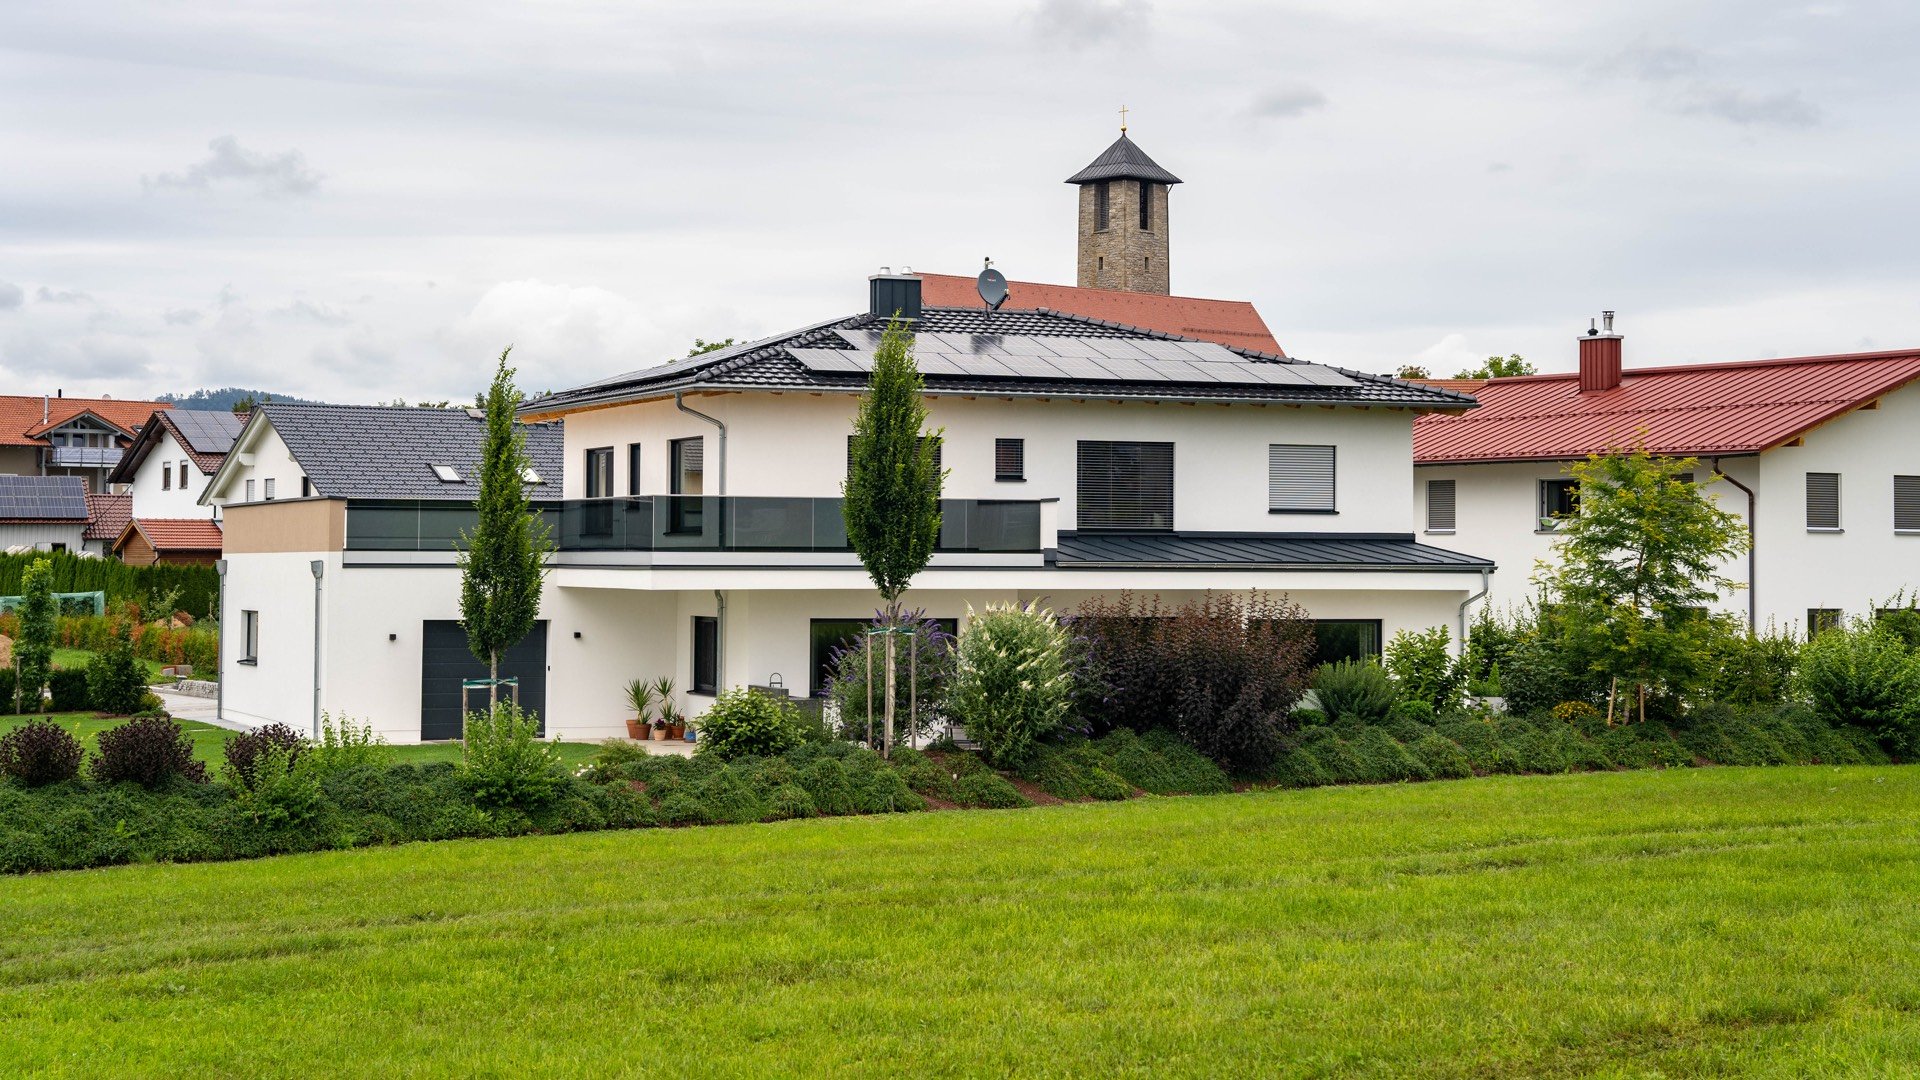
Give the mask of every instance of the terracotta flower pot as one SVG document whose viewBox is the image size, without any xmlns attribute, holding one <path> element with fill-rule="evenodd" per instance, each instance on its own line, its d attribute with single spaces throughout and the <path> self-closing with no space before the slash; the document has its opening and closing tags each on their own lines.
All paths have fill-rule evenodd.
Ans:
<svg viewBox="0 0 1920 1080">
<path fill-rule="evenodd" d="M 684 738 L 685 730 L 685 724 L 676 723 L 668 725 L 667 734 L 668 740 L 680 740 Z"/>
<path fill-rule="evenodd" d="M 652 728 L 651 733 L 651 739 L 654 741 L 665 741 L 666 737 L 666 728 L 657 726 Z"/>
<path fill-rule="evenodd" d="M 629 739 L 639 741 L 649 738 L 648 726 L 645 722 L 635 719 L 627 719 L 625 723 Z"/>
</svg>

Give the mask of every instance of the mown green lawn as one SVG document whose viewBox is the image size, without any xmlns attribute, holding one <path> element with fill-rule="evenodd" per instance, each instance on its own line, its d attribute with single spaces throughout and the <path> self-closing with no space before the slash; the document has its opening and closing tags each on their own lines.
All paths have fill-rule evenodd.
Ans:
<svg viewBox="0 0 1920 1080">
<path fill-rule="evenodd" d="M 222 748 L 235 733 L 230 730 L 189 720 L 179 720 L 180 727 L 193 739 L 195 756 L 216 769 L 224 760 Z M 51 719 L 75 734 L 92 753 L 99 732 L 124 723 L 124 718 L 100 718 L 91 713 L 54 714 Z M 395 762 L 460 761 L 461 749 L 455 743 L 391 747 Z M 590 759 L 597 748 L 593 743 L 556 743 L 568 768 L 576 767 Z M 41 716 L 0 716 L 0 733 Z"/>
<path fill-rule="evenodd" d="M 0 880 L 0 1059 L 12 1072 L 234 1076 L 451 1075 L 1475 1076 L 1911 1075 L 1920 1053 L 1920 769 L 1810 767 L 1591 774 L 1253 794 L 419 845 L 203 866 L 141 866 Z"/>
<path fill-rule="evenodd" d="M 72 648 L 55 648 L 52 659 L 55 667 L 68 668 L 85 668 L 99 655 L 93 651 Z M 147 674 L 148 683 L 158 681 L 173 682 L 172 677 L 164 677 L 159 673 L 163 665 L 156 661 L 144 658 L 137 658 Z"/>
</svg>

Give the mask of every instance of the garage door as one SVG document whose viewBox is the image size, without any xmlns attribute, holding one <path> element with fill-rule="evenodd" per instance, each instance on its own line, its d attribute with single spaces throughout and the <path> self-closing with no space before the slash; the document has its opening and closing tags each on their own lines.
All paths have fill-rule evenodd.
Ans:
<svg viewBox="0 0 1920 1080">
<path fill-rule="evenodd" d="M 464 630 L 457 620 L 423 622 L 423 668 L 421 712 L 421 738 L 426 742 L 461 738 L 461 685 L 464 680 L 487 678 L 487 666 L 469 651 Z M 538 621 L 532 633 L 501 656 L 500 677 L 518 677 L 521 708 L 538 713 L 544 735 L 548 622 Z"/>
</svg>

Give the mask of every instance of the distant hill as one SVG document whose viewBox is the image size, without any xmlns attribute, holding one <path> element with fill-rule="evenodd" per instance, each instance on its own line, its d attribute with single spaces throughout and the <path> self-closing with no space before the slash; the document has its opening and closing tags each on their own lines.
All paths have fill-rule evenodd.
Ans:
<svg viewBox="0 0 1920 1080">
<path fill-rule="evenodd" d="M 231 410 L 236 403 L 250 398 L 256 403 L 268 401 L 300 403 L 315 403 L 310 399 L 267 391 L 234 387 L 216 389 L 199 389 L 186 394 L 160 394 L 153 400 L 170 403 L 182 409 L 207 411 Z"/>
</svg>

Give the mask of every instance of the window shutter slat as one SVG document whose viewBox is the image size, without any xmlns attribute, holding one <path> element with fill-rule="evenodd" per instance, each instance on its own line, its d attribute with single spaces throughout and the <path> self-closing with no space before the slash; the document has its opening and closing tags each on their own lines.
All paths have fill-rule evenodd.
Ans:
<svg viewBox="0 0 1920 1080">
<path fill-rule="evenodd" d="M 1920 531 L 1920 476 L 1894 476 L 1894 528 L 1900 531 Z"/>
<path fill-rule="evenodd" d="M 1119 531 L 1171 531 L 1173 527 L 1173 443 L 1082 441 L 1077 444 L 1077 485 L 1076 516 L 1079 529 Z"/>
<path fill-rule="evenodd" d="M 1837 473 L 1809 473 L 1805 476 L 1806 490 L 1806 527 L 1810 529 L 1838 529 L 1840 525 L 1839 495 L 1840 477 Z"/>
<path fill-rule="evenodd" d="M 1269 446 L 1269 509 L 1279 511 L 1332 512 L 1335 508 L 1335 447 L 1328 445 L 1302 445 L 1274 444 Z"/>
<path fill-rule="evenodd" d="M 1441 480 L 1428 480 L 1427 485 L 1427 529 L 1431 532 L 1453 532 L 1456 527 L 1456 481 L 1451 479 Z"/>
</svg>

